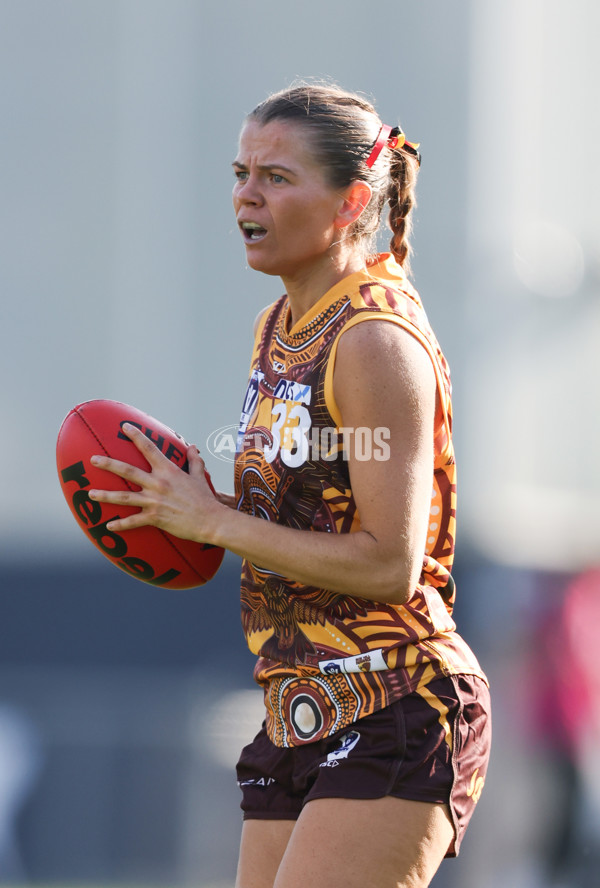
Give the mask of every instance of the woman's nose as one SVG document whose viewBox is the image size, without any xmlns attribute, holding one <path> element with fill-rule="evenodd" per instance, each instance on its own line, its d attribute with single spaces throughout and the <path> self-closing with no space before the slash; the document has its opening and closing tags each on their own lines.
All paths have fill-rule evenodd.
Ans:
<svg viewBox="0 0 600 888">
<path fill-rule="evenodd" d="M 256 177 L 250 174 L 246 180 L 242 183 L 238 191 L 238 199 L 243 203 L 247 205 L 258 205 L 262 203 L 263 199 L 259 184 Z"/>
</svg>

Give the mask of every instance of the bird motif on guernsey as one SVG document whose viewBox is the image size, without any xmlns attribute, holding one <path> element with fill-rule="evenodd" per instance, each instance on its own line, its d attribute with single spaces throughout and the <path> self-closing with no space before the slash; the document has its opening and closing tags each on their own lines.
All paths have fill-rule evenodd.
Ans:
<svg viewBox="0 0 600 888">
<path fill-rule="evenodd" d="M 246 635 L 272 628 L 274 633 L 261 645 L 260 656 L 290 665 L 299 663 L 306 664 L 308 656 L 318 654 L 315 646 L 300 628 L 301 624 L 324 625 L 328 621 L 333 623 L 368 615 L 365 607 L 356 599 L 329 591 L 310 587 L 302 587 L 302 595 L 298 594 L 278 578 L 269 577 L 261 586 L 255 587 L 251 596 L 242 589 L 242 625 Z"/>
</svg>

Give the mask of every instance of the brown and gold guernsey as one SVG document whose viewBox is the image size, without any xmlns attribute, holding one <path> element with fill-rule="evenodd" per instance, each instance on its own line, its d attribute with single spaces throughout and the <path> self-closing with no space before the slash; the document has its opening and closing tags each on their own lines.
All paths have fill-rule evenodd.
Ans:
<svg viewBox="0 0 600 888">
<path fill-rule="evenodd" d="M 265 690 L 268 735 L 277 746 L 295 746 L 320 739 L 424 686 L 441 675 L 469 673 L 484 677 L 475 656 L 456 632 L 451 613 L 456 593 L 451 573 L 454 549 L 456 484 L 451 431 L 451 389 L 448 367 L 416 293 L 391 255 L 383 253 L 368 269 L 345 278 L 326 293 L 296 327 L 289 329 L 290 313 L 285 295 L 264 313 L 257 333 L 239 431 L 235 467 L 237 509 L 265 520 L 316 533 L 351 533 L 360 529 L 360 518 L 349 483 L 348 454 L 352 447 L 357 459 L 386 459 L 390 446 L 384 429 L 345 429 L 333 395 L 333 369 L 339 336 L 352 325 L 376 319 L 398 324 L 417 338 L 431 358 L 437 382 L 438 404 L 434 433 L 435 452 L 428 532 L 421 576 L 414 597 L 405 605 L 386 604 L 304 585 L 246 560 L 243 564 L 241 592 L 243 626 L 250 650 L 258 656 L 254 677 Z"/>
</svg>

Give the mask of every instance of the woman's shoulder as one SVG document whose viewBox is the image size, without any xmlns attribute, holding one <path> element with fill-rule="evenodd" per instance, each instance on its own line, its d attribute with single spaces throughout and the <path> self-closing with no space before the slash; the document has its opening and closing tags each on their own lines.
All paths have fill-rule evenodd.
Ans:
<svg viewBox="0 0 600 888">
<path fill-rule="evenodd" d="M 340 368 L 354 366 L 365 368 L 372 372 L 377 370 L 384 379 L 391 374 L 399 373 L 405 380 L 414 376 L 431 378 L 432 374 L 431 360 L 421 342 L 407 329 L 403 325 L 392 322 L 391 318 L 382 315 L 368 318 L 363 323 L 355 323 L 342 330 L 337 347 L 336 363 Z"/>
</svg>

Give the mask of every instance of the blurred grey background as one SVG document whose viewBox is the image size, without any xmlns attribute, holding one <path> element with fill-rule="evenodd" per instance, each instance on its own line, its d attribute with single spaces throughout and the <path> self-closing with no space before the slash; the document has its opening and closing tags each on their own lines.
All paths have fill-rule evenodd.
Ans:
<svg viewBox="0 0 600 888">
<path fill-rule="evenodd" d="M 582 582 L 598 596 L 599 539 L 600 125 L 600 6 L 593 0 L 379 0 L 367 5 L 349 0 L 210 4 L 192 0 L 0 0 L 0 366 L 1 370 L 0 595 L 0 884 L 232 886 L 241 821 L 232 765 L 260 722 L 260 693 L 253 687 L 237 611 L 239 562 L 229 556 L 215 581 L 201 589 L 172 594 L 140 584 L 106 563 L 78 530 L 61 496 L 53 453 L 60 422 L 73 405 L 98 396 L 128 402 L 154 415 L 200 446 L 217 487 L 232 491 L 231 465 L 207 453 L 206 440 L 215 429 L 236 423 L 246 382 L 253 317 L 282 292 L 280 282 L 248 270 L 231 208 L 232 162 L 243 117 L 265 96 L 299 78 L 327 78 L 373 98 L 384 121 L 400 125 L 423 152 L 416 218 L 414 279 L 453 370 L 457 455 L 460 468 L 457 621 L 491 677 L 495 704 L 495 748 L 488 782 L 459 860 L 443 863 L 435 888 L 590 886 L 600 858 L 600 768 L 590 751 L 600 740 L 600 687 L 592 674 L 593 644 L 585 652 L 575 690 L 560 683 L 578 648 L 578 629 L 561 629 L 572 590 Z"/>
</svg>

